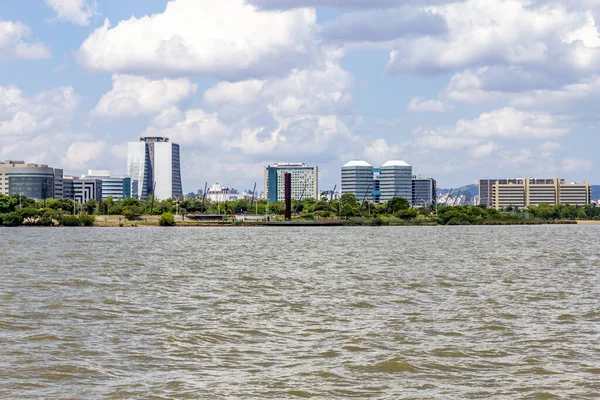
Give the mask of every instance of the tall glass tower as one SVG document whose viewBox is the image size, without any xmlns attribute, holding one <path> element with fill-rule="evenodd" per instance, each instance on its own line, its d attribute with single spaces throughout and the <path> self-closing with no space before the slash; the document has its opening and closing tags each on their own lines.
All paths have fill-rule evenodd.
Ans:
<svg viewBox="0 0 600 400">
<path fill-rule="evenodd" d="M 168 138 L 160 137 L 143 137 L 137 142 L 128 142 L 128 161 L 127 170 L 133 182 L 134 191 L 131 195 L 145 200 L 152 193 L 158 200 L 177 198 L 183 195 L 180 161 L 180 148 L 178 144 L 171 143 Z"/>
</svg>

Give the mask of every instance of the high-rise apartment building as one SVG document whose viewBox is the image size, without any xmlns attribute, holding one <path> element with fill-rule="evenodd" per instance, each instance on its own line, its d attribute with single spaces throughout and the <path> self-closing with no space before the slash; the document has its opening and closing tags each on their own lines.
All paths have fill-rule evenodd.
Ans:
<svg viewBox="0 0 600 400">
<path fill-rule="evenodd" d="M 479 195 L 480 203 L 496 209 L 502 209 L 510 206 L 522 208 L 543 204 L 556 205 L 587 205 L 591 203 L 591 185 L 586 182 L 581 184 L 575 183 L 566 183 L 564 179 L 508 178 L 510 179 L 484 179 L 480 180 L 479 189 Z"/>
<path fill-rule="evenodd" d="M 115 200 L 119 200 L 129 198 L 132 196 L 132 189 L 131 178 L 127 176 L 111 176 L 109 170 L 88 170 L 87 175 L 82 175 L 80 179 L 98 179 L 102 181 L 102 194 L 101 198 L 104 200 L 110 196 Z"/>
<path fill-rule="evenodd" d="M 171 143 L 168 138 L 160 137 L 143 137 L 137 142 L 128 142 L 128 173 L 132 180 L 133 187 L 138 189 L 131 195 L 145 200 L 151 193 L 159 200 L 182 197 L 183 193 L 180 162 L 180 148 L 178 144 Z"/>
<path fill-rule="evenodd" d="M 63 198 L 63 170 L 55 168 L 42 164 L 25 163 L 24 161 L 8 161 L 0 163 L 0 194 L 11 195 L 22 195 L 34 199 Z"/>
<path fill-rule="evenodd" d="M 380 179 L 381 201 L 386 202 L 395 197 L 404 197 L 410 202 L 412 202 L 412 167 L 404 161 L 395 161 L 389 161 L 381 166 Z"/>
<path fill-rule="evenodd" d="M 436 201 L 436 195 L 437 187 L 435 179 L 423 176 L 418 175 L 412 177 L 412 205 L 416 207 L 430 206 L 435 205 Z"/>
<path fill-rule="evenodd" d="M 347 162 L 341 169 L 341 193 L 344 194 L 348 193 L 353 194 L 360 200 L 374 201 L 373 194 L 375 189 L 374 168 L 367 161 L 358 160 Z"/>
<path fill-rule="evenodd" d="M 266 196 L 269 202 L 283 201 L 285 198 L 285 184 L 284 179 L 285 173 L 291 173 L 292 177 L 292 189 L 291 194 L 293 200 L 297 200 L 309 198 L 318 199 L 318 167 L 309 165 L 304 163 L 276 163 L 272 165 L 265 166 L 264 171 L 264 183 Z"/>
</svg>

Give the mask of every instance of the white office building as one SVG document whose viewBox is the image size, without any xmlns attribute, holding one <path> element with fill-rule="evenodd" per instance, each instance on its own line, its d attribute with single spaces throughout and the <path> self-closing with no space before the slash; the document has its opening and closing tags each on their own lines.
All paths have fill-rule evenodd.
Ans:
<svg viewBox="0 0 600 400">
<path fill-rule="evenodd" d="M 102 199 L 105 200 L 110 196 L 115 200 L 130 198 L 132 191 L 131 178 L 127 176 L 112 176 L 109 170 L 88 170 L 87 174 L 81 176 L 81 179 L 96 179 L 102 181 Z"/>
<path fill-rule="evenodd" d="M 211 201 L 215 203 L 219 203 L 227 201 L 236 201 L 240 199 L 244 198 L 244 195 L 237 192 L 229 188 L 223 186 L 218 183 L 212 185 L 207 192 L 207 198 Z"/>
<path fill-rule="evenodd" d="M 292 200 L 297 200 L 309 198 L 318 199 L 318 167 L 309 165 L 304 163 L 275 163 L 264 168 L 265 190 L 268 202 L 284 201 L 285 197 L 285 173 L 290 173 L 292 181 L 292 189 L 291 187 Z"/>
<path fill-rule="evenodd" d="M 374 174 L 374 168 L 368 162 L 361 160 L 355 160 L 347 163 L 342 167 L 341 174 L 341 193 L 344 194 L 348 193 L 356 196 L 361 201 L 363 200 L 374 201 L 374 192 L 376 192 Z"/>
<path fill-rule="evenodd" d="M 161 200 L 181 197 L 183 193 L 180 163 L 180 148 L 178 144 L 171 143 L 168 138 L 158 137 L 142 137 L 139 142 L 128 142 L 128 173 L 132 180 L 132 185 L 136 192 L 131 195 L 143 199 L 154 193 L 155 198 Z"/>
<path fill-rule="evenodd" d="M 381 166 L 380 179 L 381 201 L 386 202 L 395 197 L 405 197 L 412 205 L 412 166 L 403 161 L 395 160 L 387 162 Z"/>
</svg>

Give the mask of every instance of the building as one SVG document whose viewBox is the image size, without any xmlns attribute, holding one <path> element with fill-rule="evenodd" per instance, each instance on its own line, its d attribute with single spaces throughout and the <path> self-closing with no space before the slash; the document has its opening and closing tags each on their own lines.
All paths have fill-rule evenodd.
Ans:
<svg viewBox="0 0 600 400">
<path fill-rule="evenodd" d="M 180 148 L 178 144 L 171 143 L 168 138 L 160 137 L 143 137 L 137 142 L 128 142 L 128 162 L 127 167 L 128 173 L 132 180 L 132 186 L 137 189 L 132 195 L 139 198 L 144 199 L 153 194 L 155 198 L 161 200 L 181 197 L 183 193 L 180 162 Z"/>
<path fill-rule="evenodd" d="M 207 193 L 206 197 L 211 201 L 216 203 L 220 203 L 226 201 L 235 201 L 244 198 L 243 194 L 239 194 L 236 190 L 227 188 L 222 186 L 218 183 L 211 186 Z"/>
<path fill-rule="evenodd" d="M 132 182 L 130 177 L 126 176 L 111 176 L 109 170 L 88 170 L 88 175 L 81 175 L 81 179 L 98 179 L 102 181 L 102 192 L 101 199 L 104 200 L 111 196 L 114 200 L 119 200 L 129 198 L 132 196 Z"/>
<path fill-rule="evenodd" d="M 0 163 L 0 194 L 9 195 L 21 195 L 35 199 L 63 198 L 63 170 L 50 167 L 48 165 L 40 164 L 26 163 L 23 161 L 8 161 Z"/>
<path fill-rule="evenodd" d="M 82 178 L 70 176 L 64 176 L 64 197 L 75 201 L 81 204 L 85 203 L 89 200 L 94 200 L 98 201 L 102 200 L 103 189 L 103 182 L 101 179 L 91 178 Z"/>
<path fill-rule="evenodd" d="M 292 181 L 292 200 L 297 200 L 309 198 L 318 199 L 318 167 L 309 165 L 304 163 L 275 163 L 264 168 L 265 193 L 269 202 L 284 201 L 285 195 L 285 188 L 284 177 L 285 173 L 291 173 Z"/>
<path fill-rule="evenodd" d="M 479 199 L 480 203 L 496 209 L 503 209 L 509 206 L 523 208 L 544 204 L 555 205 L 587 205 L 591 203 L 591 185 L 587 182 L 580 184 L 572 182 L 567 184 L 564 179 L 555 178 L 551 179 L 523 178 L 510 178 L 508 179 L 486 179 L 480 180 L 479 191 Z"/>
<path fill-rule="evenodd" d="M 381 202 L 386 202 L 395 197 L 404 197 L 410 202 L 412 202 L 412 167 L 404 161 L 397 161 L 389 161 L 381 166 L 380 179 Z"/>
<path fill-rule="evenodd" d="M 412 177 L 412 205 L 416 207 L 431 206 L 436 204 L 437 198 L 437 187 L 435 179 L 423 176 L 418 175 Z"/>
<path fill-rule="evenodd" d="M 363 200 L 373 201 L 374 179 L 374 168 L 368 162 L 361 160 L 355 160 L 347 163 L 341 168 L 341 193 L 345 194 L 349 193 L 355 195 L 359 200 Z"/>
</svg>

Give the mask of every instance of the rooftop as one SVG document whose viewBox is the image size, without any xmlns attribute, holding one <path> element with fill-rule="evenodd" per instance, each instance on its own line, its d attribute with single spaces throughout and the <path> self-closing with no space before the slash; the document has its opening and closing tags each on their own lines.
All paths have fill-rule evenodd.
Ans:
<svg viewBox="0 0 600 400">
<path fill-rule="evenodd" d="M 381 166 L 384 167 L 392 167 L 401 166 L 406 167 L 410 166 L 409 164 L 404 161 L 398 160 L 392 160 L 387 162 Z"/>
<path fill-rule="evenodd" d="M 343 167 L 371 167 L 371 165 L 365 161 L 363 160 L 354 160 L 345 164 Z"/>
</svg>

